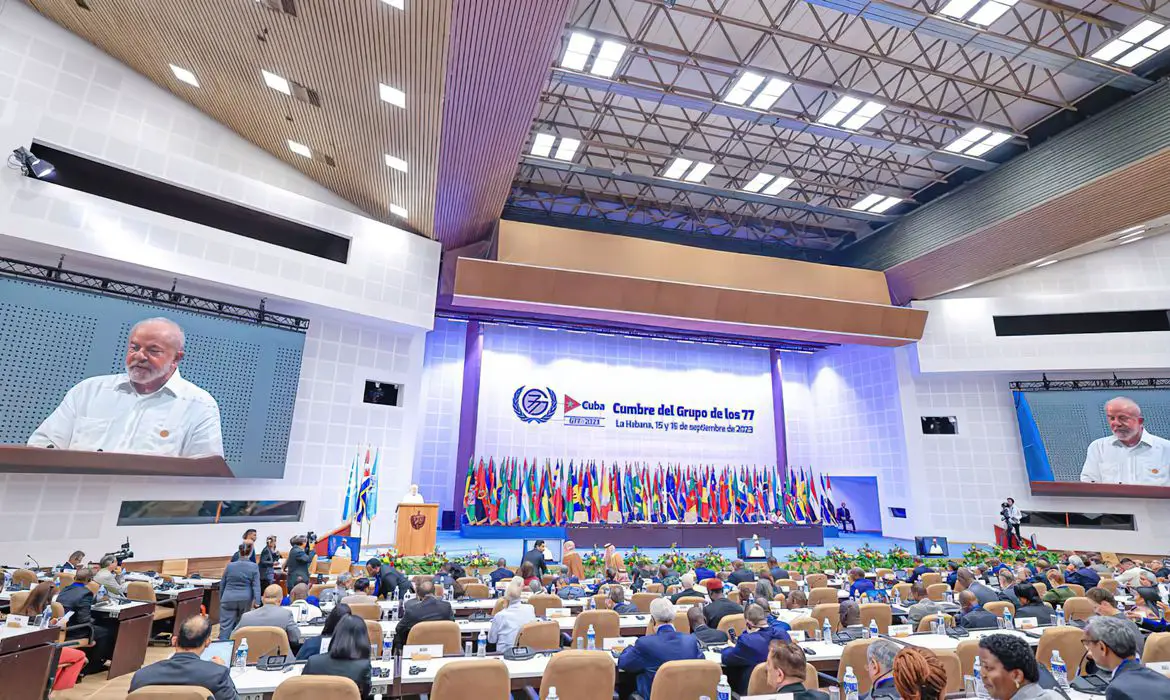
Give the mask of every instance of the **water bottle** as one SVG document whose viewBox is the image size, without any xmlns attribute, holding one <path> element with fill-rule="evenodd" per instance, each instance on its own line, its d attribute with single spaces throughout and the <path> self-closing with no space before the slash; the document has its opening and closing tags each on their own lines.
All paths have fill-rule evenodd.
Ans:
<svg viewBox="0 0 1170 700">
<path fill-rule="evenodd" d="M 989 698 L 990 696 L 988 691 L 982 680 L 981 671 L 980 659 L 977 654 L 974 659 L 973 673 L 974 681 L 974 687 L 976 698 Z"/>
<path fill-rule="evenodd" d="M 1065 614 L 1062 607 L 1058 607 L 1055 612 L 1055 626 L 1065 626 Z"/>
<path fill-rule="evenodd" d="M 726 675 L 721 675 L 720 680 L 717 686 L 717 700 L 730 700 L 731 696 L 731 689 L 727 679 Z"/>
<path fill-rule="evenodd" d="M 939 635 L 946 635 L 946 619 L 942 613 L 938 613 L 936 617 L 935 622 L 935 633 Z"/>
<path fill-rule="evenodd" d="M 41 629 L 48 628 L 52 619 L 52 609 L 50 604 L 46 604 L 41 614 L 40 625 L 39 625 Z"/>
<path fill-rule="evenodd" d="M 585 650 L 585 641 L 584 637 L 577 637 L 576 640 L 576 648 L 579 650 Z"/>
<path fill-rule="evenodd" d="M 393 637 L 392 633 L 388 632 L 383 636 L 383 640 L 381 658 L 384 661 L 388 661 L 392 660 Z"/>
<path fill-rule="evenodd" d="M 586 650 L 596 650 L 596 639 L 595 630 L 592 624 L 590 624 L 586 633 Z"/>
<path fill-rule="evenodd" d="M 477 654 L 480 658 L 486 656 L 487 636 L 486 632 L 481 630 L 477 639 Z"/>
<path fill-rule="evenodd" d="M 556 690 L 556 686 L 550 686 L 548 692 L 546 696 L 546 700 L 559 700 Z"/>
<path fill-rule="evenodd" d="M 1014 615 L 1010 609 L 1005 609 L 1003 614 L 1005 630 L 1006 629 L 1012 630 L 1015 629 Z"/>
<path fill-rule="evenodd" d="M 847 666 L 843 682 L 843 700 L 858 700 L 858 680 L 851 666 Z"/>
<path fill-rule="evenodd" d="M 871 620 L 869 625 L 867 629 L 867 638 L 875 639 L 879 637 L 880 633 L 879 628 L 875 620 Z"/>
<path fill-rule="evenodd" d="M 894 592 L 894 596 L 893 601 L 895 606 L 901 606 L 902 604 L 900 592 L 895 586 Z"/>
<path fill-rule="evenodd" d="M 822 640 L 826 642 L 832 642 L 832 626 L 827 616 L 823 623 L 822 628 Z"/>
<path fill-rule="evenodd" d="M 1050 665 L 1052 673 L 1060 687 L 1066 691 L 1069 687 L 1069 682 L 1067 676 L 1067 667 L 1058 650 L 1054 650 L 1052 654 Z"/>
<path fill-rule="evenodd" d="M 472 648 L 473 642 L 469 639 L 465 641 L 464 650 L 465 656 L 469 657 L 473 655 L 473 650 Z"/>
<path fill-rule="evenodd" d="M 246 667 L 248 655 L 248 642 L 246 638 L 242 638 L 237 650 L 234 662 L 234 666 L 242 670 Z"/>
</svg>

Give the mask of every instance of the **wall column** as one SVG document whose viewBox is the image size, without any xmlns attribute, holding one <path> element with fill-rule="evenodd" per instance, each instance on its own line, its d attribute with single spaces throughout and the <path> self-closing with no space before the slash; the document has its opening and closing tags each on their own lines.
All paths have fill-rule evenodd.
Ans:
<svg viewBox="0 0 1170 700">
<path fill-rule="evenodd" d="M 474 455 L 476 438 L 481 374 L 483 339 L 481 326 L 479 320 L 469 320 L 466 326 L 466 334 L 458 441 L 456 461 L 456 477 L 454 485 L 454 497 L 452 501 L 455 512 L 456 528 L 460 525 L 464 507 L 466 478 L 469 464 Z"/>
<path fill-rule="evenodd" d="M 769 351 L 769 359 L 771 375 L 773 403 L 774 426 L 776 450 L 776 464 L 782 468 L 786 477 L 787 465 L 787 452 L 786 429 L 783 395 L 783 387 L 781 365 L 781 354 L 779 350 L 773 349 Z"/>
</svg>

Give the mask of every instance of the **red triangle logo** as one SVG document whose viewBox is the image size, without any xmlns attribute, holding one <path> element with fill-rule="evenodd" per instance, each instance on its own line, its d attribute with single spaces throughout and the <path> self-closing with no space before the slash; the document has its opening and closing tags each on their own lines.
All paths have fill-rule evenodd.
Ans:
<svg viewBox="0 0 1170 700">
<path fill-rule="evenodd" d="M 564 397 L 564 412 L 567 413 L 579 407 L 581 403 L 566 394 Z"/>
</svg>

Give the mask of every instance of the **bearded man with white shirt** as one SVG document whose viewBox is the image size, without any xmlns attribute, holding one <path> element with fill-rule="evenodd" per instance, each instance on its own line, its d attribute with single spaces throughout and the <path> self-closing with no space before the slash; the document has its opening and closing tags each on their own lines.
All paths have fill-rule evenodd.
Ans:
<svg viewBox="0 0 1170 700">
<path fill-rule="evenodd" d="M 1170 486 L 1170 441 L 1146 432 L 1140 407 L 1133 400 L 1123 397 L 1116 397 L 1105 404 L 1105 412 L 1113 435 L 1095 440 L 1089 445 L 1080 480 L 1089 483 Z"/>
<path fill-rule="evenodd" d="M 69 390 L 58 407 L 29 438 L 28 445 L 63 449 L 146 454 L 181 457 L 222 456 L 223 450 L 219 408 L 211 394 L 180 377 L 178 365 L 184 356 L 184 333 L 176 323 L 164 318 L 151 318 L 139 322 L 130 330 L 125 361 L 126 373 L 87 378 Z"/>
</svg>

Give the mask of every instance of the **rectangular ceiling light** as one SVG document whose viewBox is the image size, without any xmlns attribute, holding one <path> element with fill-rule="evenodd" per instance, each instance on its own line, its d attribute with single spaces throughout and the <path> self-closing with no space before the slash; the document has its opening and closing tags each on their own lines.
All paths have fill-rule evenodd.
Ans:
<svg viewBox="0 0 1170 700">
<path fill-rule="evenodd" d="M 555 138 L 552 134 L 539 133 L 535 135 L 530 152 L 533 155 L 546 158 L 549 157 Z"/>
<path fill-rule="evenodd" d="M 940 14 L 957 19 L 961 19 L 967 15 L 975 6 L 979 4 L 980 0 L 951 0 L 939 10 Z"/>
<path fill-rule="evenodd" d="M 697 183 L 702 181 L 713 168 L 714 164 L 700 161 L 696 163 L 689 173 L 685 175 L 684 180 L 688 182 Z"/>
<path fill-rule="evenodd" d="M 851 130 L 857 130 L 866 124 L 871 119 L 885 109 L 885 105 L 874 101 L 867 101 L 864 105 L 855 112 L 842 124 L 842 127 Z"/>
<path fill-rule="evenodd" d="M 572 70 L 583 71 L 595 42 L 595 38 L 580 32 L 572 32 L 567 46 L 561 61 L 561 66 Z"/>
<path fill-rule="evenodd" d="M 990 0 L 981 5 L 977 11 L 968 18 L 969 22 L 982 26 L 989 26 L 1007 12 L 1011 7 L 1015 5 L 1017 0 Z"/>
<path fill-rule="evenodd" d="M 746 103 L 764 81 L 764 76 L 750 72 L 745 72 L 739 78 L 732 87 L 725 97 L 724 101 L 731 104 L 742 105 Z"/>
<path fill-rule="evenodd" d="M 762 191 L 766 195 L 773 196 L 785 189 L 793 183 L 793 178 L 778 176 Z"/>
<path fill-rule="evenodd" d="M 1131 68 L 1146 60 L 1158 52 L 1170 46 L 1170 31 L 1165 24 L 1153 20 L 1145 19 L 1096 50 L 1090 57 L 1102 61 L 1111 62 L 1124 67 Z"/>
<path fill-rule="evenodd" d="M 1146 19 L 1130 29 L 1117 38 L 1120 40 L 1132 44 L 1140 44 L 1163 28 L 1164 25 L 1155 21 Z"/>
<path fill-rule="evenodd" d="M 408 172 L 408 165 L 406 161 L 386 154 L 385 159 L 386 165 L 393 169 L 398 170 L 404 173 Z"/>
<path fill-rule="evenodd" d="M 200 87 L 199 83 L 195 75 L 190 71 L 170 63 L 169 66 L 175 77 L 181 81 L 195 87 Z"/>
<path fill-rule="evenodd" d="M 571 160 L 580 144 L 578 139 L 563 137 L 561 139 L 554 156 L 557 159 L 566 161 Z"/>
<path fill-rule="evenodd" d="M 994 131 L 981 127 L 974 127 L 946 146 L 942 150 L 974 157 L 979 157 L 1013 137 L 1010 133 Z"/>
<path fill-rule="evenodd" d="M 402 108 L 406 108 L 406 97 L 403 91 L 391 87 L 383 83 L 379 83 L 379 95 L 380 99 L 393 105 Z"/>
<path fill-rule="evenodd" d="M 966 155 L 978 157 L 983 155 L 1011 138 L 1011 134 L 1002 132 L 992 132 L 991 134 L 967 150 Z"/>
<path fill-rule="evenodd" d="M 843 96 L 823 115 L 817 121 L 820 123 L 832 126 L 837 126 L 852 113 L 862 104 L 861 100 L 850 96 Z"/>
<path fill-rule="evenodd" d="M 663 174 L 664 177 L 672 179 L 680 179 L 687 170 L 693 165 L 693 161 L 682 158 L 676 158 L 666 170 Z"/>
<path fill-rule="evenodd" d="M 289 148 L 292 152 L 307 158 L 312 158 L 312 151 L 308 146 L 292 140 L 288 140 L 287 143 Z"/>
<path fill-rule="evenodd" d="M 902 198 L 877 194 L 870 194 L 849 207 L 853 210 L 878 214 L 883 213 L 904 200 L 900 199 Z"/>
<path fill-rule="evenodd" d="M 278 75 L 262 69 L 262 74 L 265 84 L 270 88 L 287 95 L 292 95 L 290 84 L 288 80 Z"/>
<path fill-rule="evenodd" d="M 870 207 L 869 212 L 881 214 L 885 212 L 902 201 L 902 199 L 897 197 L 887 196 L 880 202 Z"/>
<path fill-rule="evenodd" d="M 382 0 L 382 2 L 396 8 L 400 10 L 405 10 L 404 6 L 405 0 Z"/>
<path fill-rule="evenodd" d="M 990 130 L 980 127 L 975 127 L 965 133 L 945 147 L 944 150 L 957 153 L 963 153 L 971 146 L 991 133 Z"/>
<path fill-rule="evenodd" d="M 1139 46 L 1134 48 L 1116 60 L 1116 64 L 1126 67 L 1132 67 L 1154 55 L 1157 51 L 1146 46 Z"/>
<path fill-rule="evenodd" d="M 597 56 L 590 70 L 592 74 L 608 78 L 614 74 L 617 68 L 619 62 L 626 50 L 626 46 L 620 42 L 605 40 L 602 44 Z"/>
<path fill-rule="evenodd" d="M 767 184 L 773 179 L 773 175 L 761 172 L 757 175 L 743 187 L 744 191 L 751 192 L 760 192 L 766 184 Z"/>
<path fill-rule="evenodd" d="M 769 79 L 763 90 L 753 99 L 750 106 L 754 109 L 765 111 L 769 111 L 779 98 L 792 84 L 788 81 L 776 78 Z"/>
<path fill-rule="evenodd" d="M 390 213 L 395 216 L 402 218 L 407 218 L 407 210 L 403 207 L 396 204 L 391 204 L 389 208 Z"/>
</svg>

